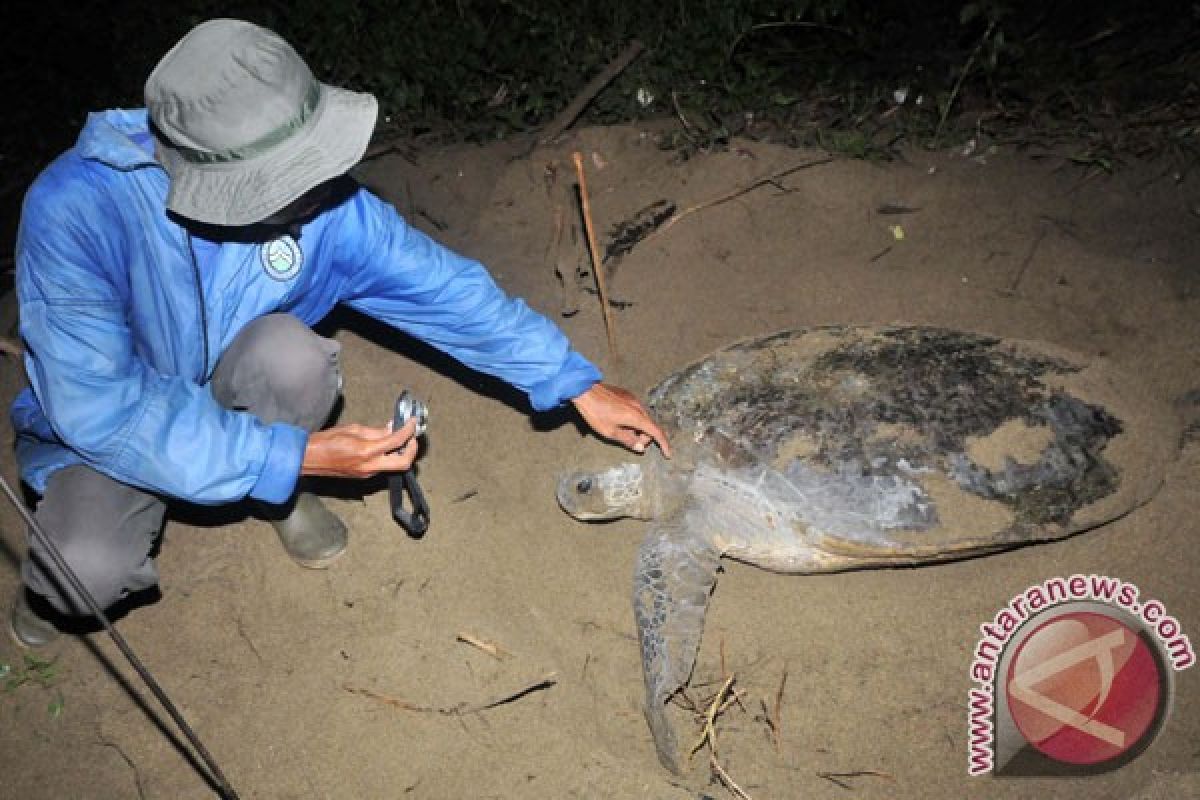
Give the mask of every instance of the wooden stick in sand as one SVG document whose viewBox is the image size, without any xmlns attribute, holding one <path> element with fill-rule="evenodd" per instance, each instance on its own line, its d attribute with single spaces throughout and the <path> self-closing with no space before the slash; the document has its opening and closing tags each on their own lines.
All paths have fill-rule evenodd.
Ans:
<svg viewBox="0 0 1200 800">
<path fill-rule="evenodd" d="M 512 702 L 534 692 L 552 687 L 557 684 L 557 673 L 550 672 L 537 679 L 523 684 L 518 688 L 489 700 L 473 704 L 461 703 L 451 706 L 438 706 L 420 705 L 364 688 L 346 685 L 342 687 L 344 691 L 365 697 L 401 710 L 425 713 L 436 713 L 449 716 L 462 716 L 492 709 Z"/>
<path fill-rule="evenodd" d="M 583 158 L 581 152 L 575 151 L 573 156 L 579 187 L 586 234 L 603 313 L 610 355 L 614 365 L 618 362 L 618 354 L 615 342 L 615 334 L 611 314 L 603 267 L 596 244 L 590 209 L 590 205 L 583 165 Z"/>
<path fill-rule="evenodd" d="M 476 648 L 488 654 L 499 661 L 511 655 L 506 649 L 495 643 L 481 639 L 467 632 L 459 632 L 456 636 L 457 641 L 463 642 Z"/>
</svg>

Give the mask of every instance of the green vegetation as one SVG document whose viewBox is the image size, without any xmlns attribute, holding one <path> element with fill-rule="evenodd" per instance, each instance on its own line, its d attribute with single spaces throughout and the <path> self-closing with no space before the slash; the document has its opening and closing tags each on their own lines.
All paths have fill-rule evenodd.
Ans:
<svg viewBox="0 0 1200 800">
<path fill-rule="evenodd" d="M 85 0 L 39 6 L 33 25 L 4 27 L 6 85 L 15 87 L 0 132 L 0 157 L 8 168 L 0 179 L 0 205 L 11 206 L 40 164 L 71 142 L 88 109 L 140 105 L 143 80 L 162 53 L 194 23 L 213 16 L 238 16 L 272 27 L 294 43 L 324 81 L 376 93 L 383 109 L 381 137 L 488 140 L 536 129 L 561 109 L 634 38 L 648 50 L 591 103 L 582 122 L 595 125 L 659 117 L 669 122 L 662 143 L 687 153 L 718 146 L 737 134 L 823 147 L 860 158 L 888 158 L 899 145 L 942 146 L 984 135 L 988 140 L 1049 148 L 1068 143 L 1076 162 L 1113 169 L 1130 156 L 1168 155 L 1189 166 L 1194 160 L 1200 117 L 1200 5 L 1180 3 L 1171 14 L 1154 5 L 1102 2 L 1021 3 L 1017 0 L 928 0 L 922 3 L 861 0 L 667 0 L 651 3 L 622 0 L 290 0 L 141 2 Z"/>
<path fill-rule="evenodd" d="M 22 666 L 16 667 L 5 662 L 0 662 L 0 682 L 2 682 L 4 693 L 10 694 L 27 685 L 35 685 L 45 690 L 54 689 L 53 695 L 47 706 L 47 712 L 53 719 L 61 716 L 65 707 L 65 697 L 55 686 L 59 676 L 57 659 L 46 660 L 25 652 Z"/>
</svg>

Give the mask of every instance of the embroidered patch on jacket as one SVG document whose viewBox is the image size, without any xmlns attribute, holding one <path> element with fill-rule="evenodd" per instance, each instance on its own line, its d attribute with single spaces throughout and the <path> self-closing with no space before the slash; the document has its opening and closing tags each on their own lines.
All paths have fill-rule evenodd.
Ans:
<svg viewBox="0 0 1200 800">
<path fill-rule="evenodd" d="M 303 253 L 298 244 L 290 235 L 286 235 L 263 244 L 260 250 L 260 260 L 267 274 L 275 280 L 284 281 L 292 279 L 299 273 L 304 261 Z"/>
</svg>

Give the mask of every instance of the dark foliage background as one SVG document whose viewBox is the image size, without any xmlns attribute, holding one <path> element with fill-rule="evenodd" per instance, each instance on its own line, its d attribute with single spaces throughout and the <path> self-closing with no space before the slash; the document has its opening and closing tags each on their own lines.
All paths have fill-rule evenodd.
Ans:
<svg viewBox="0 0 1200 800">
<path fill-rule="evenodd" d="M 662 144 L 687 153 L 721 145 L 732 133 L 765 137 L 795 144 L 814 144 L 858 157 L 889 157 L 901 143 L 938 147 L 975 134 L 1034 147 L 1066 143 L 1069 157 L 1084 165 L 1111 171 L 1127 157 L 1166 156 L 1176 161 L 1182 180 L 1194 162 L 1200 124 L 1200 3 L 1028 2 L 1017 0 L 884 0 L 659 0 L 292 0 L 135 2 L 130 0 L 28 3 L 7 3 L 0 29 L 6 108 L 0 132 L 0 240 L 10 253 L 19 198 L 41 165 L 72 142 L 89 109 L 140 105 L 142 82 L 158 59 L 193 24 L 213 16 L 237 16 L 272 27 L 291 41 L 325 81 L 375 93 L 383 109 L 379 138 L 484 139 L 510 136 L 542 126 L 633 39 L 642 41 L 648 50 L 587 108 L 585 122 L 607 123 L 659 116 L 669 123 Z"/>
</svg>

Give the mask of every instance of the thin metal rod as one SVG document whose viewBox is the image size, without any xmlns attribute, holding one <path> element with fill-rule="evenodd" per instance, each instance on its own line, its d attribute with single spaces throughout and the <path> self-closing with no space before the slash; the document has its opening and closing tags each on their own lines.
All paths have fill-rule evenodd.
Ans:
<svg viewBox="0 0 1200 800">
<path fill-rule="evenodd" d="M 103 626 L 116 645 L 191 744 L 210 772 L 211 776 L 224 800 L 239 800 L 237 793 L 230 785 L 215 761 L 165 692 L 109 620 L 89 591 L 63 557 L 59 550 L 4 477 L 0 474 L 0 486 L 30 529 L 40 545 L 48 554 L 59 572 L 83 600 L 92 614 Z"/>
</svg>

